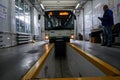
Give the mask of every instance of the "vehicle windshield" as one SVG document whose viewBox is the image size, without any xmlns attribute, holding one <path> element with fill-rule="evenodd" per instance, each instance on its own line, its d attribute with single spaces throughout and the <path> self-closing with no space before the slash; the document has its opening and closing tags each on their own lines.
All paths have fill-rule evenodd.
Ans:
<svg viewBox="0 0 120 80">
<path fill-rule="evenodd" d="M 53 30 L 56 29 L 54 30 L 68 29 L 74 29 L 74 14 L 70 11 L 46 11 L 45 14 L 45 29 L 48 30 Z"/>
</svg>

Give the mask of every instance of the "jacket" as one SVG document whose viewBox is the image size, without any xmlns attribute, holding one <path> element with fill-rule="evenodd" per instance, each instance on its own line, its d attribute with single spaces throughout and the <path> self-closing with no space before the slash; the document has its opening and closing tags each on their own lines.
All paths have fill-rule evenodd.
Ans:
<svg viewBox="0 0 120 80">
<path fill-rule="evenodd" d="M 103 15 L 103 17 L 101 21 L 102 21 L 102 25 L 105 26 L 110 26 L 114 25 L 113 14 L 112 10 L 109 10 L 109 9 L 105 11 Z"/>
</svg>

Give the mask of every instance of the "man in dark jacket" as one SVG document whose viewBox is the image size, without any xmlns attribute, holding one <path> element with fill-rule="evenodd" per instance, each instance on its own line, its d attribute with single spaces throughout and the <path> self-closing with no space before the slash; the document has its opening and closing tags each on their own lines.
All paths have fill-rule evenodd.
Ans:
<svg viewBox="0 0 120 80">
<path fill-rule="evenodd" d="M 108 45 L 106 46 L 110 47 L 112 46 L 112 26 L 114 25 L 113 14 L 112 10 L 109 9 L 107 5 L 104 5 L 103 8 L 104 12 L 103 17 L 97 17 L 101 20 L 103 27 L 103 41 L 102 46 Z"/>
</svg>

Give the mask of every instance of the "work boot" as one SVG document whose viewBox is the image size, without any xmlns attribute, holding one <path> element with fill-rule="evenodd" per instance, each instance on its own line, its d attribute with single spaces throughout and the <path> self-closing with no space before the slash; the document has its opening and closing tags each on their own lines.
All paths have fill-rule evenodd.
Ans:
<svg viewBox="0 0 120 80">
<path fill-rule="evenodd" d="M 101 44 L 101 46 L 106 46 L 106 44 Z"/>
<path fill-rule="evenodd" d="M 112 47 L 112 45 L 107 45 L 108 47 Z"/>
</svg>

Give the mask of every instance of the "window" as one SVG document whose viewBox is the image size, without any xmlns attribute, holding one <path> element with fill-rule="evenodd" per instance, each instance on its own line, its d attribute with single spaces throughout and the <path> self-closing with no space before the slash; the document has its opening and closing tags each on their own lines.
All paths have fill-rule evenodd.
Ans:
<svg viewBox="0 0 120 80">
<path fill-rule="evenodd" d="M 16 22 L 16 30 L 17 32 L 30 33 L 31 32 L 31 28 L 29 27 L 31 27 L 30 22 L 31 21 L 30 18 L 30 6 L 23 0 L 15 0 L 15 12 L 16 16 L 15 14 Z"/>
<path fill-rule="evenodd" d="M 46 30 L 55 29 L 60 29 L 58 30 L 63 29 L 74 29 L 74 14 L 70 11 L 46 11 L 45 14 L 45 28 Z"/>
</svg>

